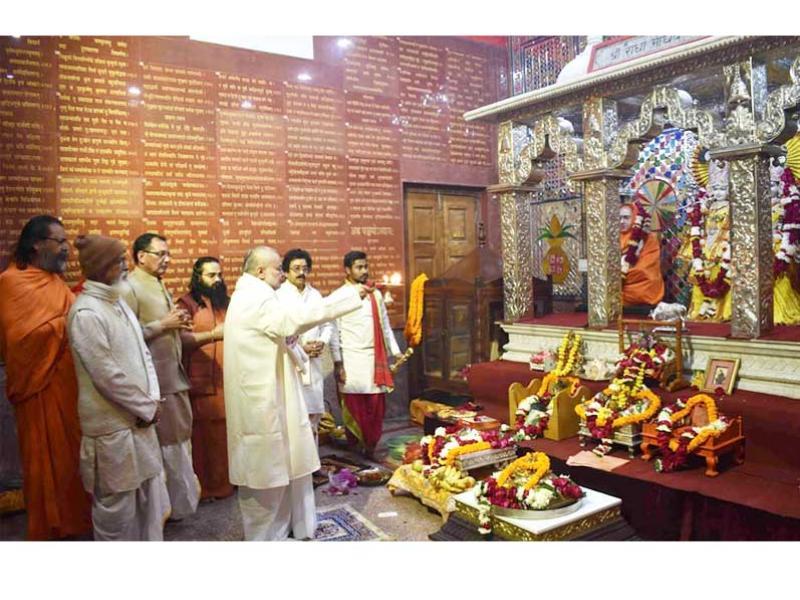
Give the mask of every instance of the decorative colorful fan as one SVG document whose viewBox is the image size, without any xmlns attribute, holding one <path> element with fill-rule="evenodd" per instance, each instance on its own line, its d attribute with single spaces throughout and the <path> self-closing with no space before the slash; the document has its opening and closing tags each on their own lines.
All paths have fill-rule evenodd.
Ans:
<svg viewBox="0 0 800 600">
<path fill-rule="evenodd" d="M 660 231 L 669 225 L 674 218 L 674 215 L 677 209 L 678 197 L 674 189 L 670 183 L 664 179 L 660 178 L 655 178 L 644 182 L 638 189 L 635 194 L 641 201 L 650 214 L 651 218 L 651 231 Z"/>
<path fill-rule="evenodd" d="M 785 145 L 787 149 L 786 165 L 792 172 L 795 178 L 800 178 L 800 133 L 788 140 Z"/>
<path fill-rule="evenodd" d="M 692 157 L 691 169 L 697 185 L 708 188 L 709 178 L 709 166 L 708 162 L 707 149 L 698 145 L 695 150 Z"/>
</svg>

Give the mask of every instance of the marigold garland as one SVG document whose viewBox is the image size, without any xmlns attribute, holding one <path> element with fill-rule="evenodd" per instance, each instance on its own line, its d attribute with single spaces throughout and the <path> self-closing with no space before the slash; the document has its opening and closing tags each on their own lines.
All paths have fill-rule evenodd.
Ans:
<svg viewBox="0 0 800 600">
<path fill-rule="evenodd" d="M 579 357 L 581 342 L 581 336 L 572 331 L 568 331 L 563 338 L 558 350 L 556 366 L 550 373 L 558 377 L 569 375 L 572 372 Z"/>
<path fill-rule="evenodd" d="M 562 506 L 566 503 L 577 501 L 584 496 L 583 490 L 565 475 L 557 476 L 550 472 L 549 458 L 544 453 L 534 452 L 518 459 L 509 465 L 501 472 L 497 472 L 476 485 L 476 497 L 478 508 L 479 533 L 490 534 L 493 528 L 492 517 L 495 508 L 522 510 L 545 510 L 553 506 Z"/>
<path fill-rule="evenodd" d="M 407 320 L 404 331 L 404 335 L 410 348 L 418 346 L 422 338 L 422 324 L 424 305 L 424 289 L 425 283 L 428 279 L 426 274 L 422 273 L 413 280 L 409 295 L 409 304 Z"/>
<path fill-rule="evenodd" d="M 525 455 L 517 459 L 508 465 L 500 474 L 497 478 L 497 485 L 503 487 L 510 477 L 511 477 L 519 471 L 534 471 L 526 483 L 523 489 L 528 490 L 537 484 L 541 477 L 549 471 L 550 465 L 549 457 L 545 454 L 541 452 L 534 452 Z"/>
<path fill-rule="evenodd" d="M 688 459 L 688 455 L 693 453 L 709 439 L 718 437 L 728 428 L 730 421 L 727 417 L 719 416 L 715 400 L 710 396 L 703 394 L 698 394 L 686 401 L 679 400 L 661 410 L 657 418 L 657 441 L 662 455 L 653 463 L 657 472 L 669 472 L 679 469 Z M 693 408 L 701 404 L 705 405 L 709 423 L 701 427 L 687 427 L 676 440 L 673 434 L 675 425 L 690 414 Z"/>
</svg>

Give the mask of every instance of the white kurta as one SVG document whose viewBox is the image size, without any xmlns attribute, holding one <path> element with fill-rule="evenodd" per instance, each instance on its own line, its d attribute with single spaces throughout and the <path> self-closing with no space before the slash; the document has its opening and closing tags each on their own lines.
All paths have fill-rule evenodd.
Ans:
<svg viewBox="0 0 800 600">
<path fill-rule="evenodd" d="M 232 484 L 257 489 L 266 489 L 288 485 L 290 481 L 313 473 L 320 465 L 306 408 L 302 400 L 301 383 L 287 352 L 285 338 L 300 333 L 314 326 L 358 309 L 361 304 L 356 288 L 332 294 L 323 300 L 305 305 L 286 307 L 268 284 L 249 274 L 243 274 L 238 281 L 227 312 L 224 328 L 224 381 L 230 480 Z"/>
<path fill-rule="evenodd" d="M 343 361 L 346 378 L 345 384 L 338 387 L 342 393 L 357 394 L 367 394 L 386 393 L 386 386 L 376 386 L 374 382 L 374 332 L 371 300 L 367 297 L 362 300 L 360 309 L 336 319 L 334 332 L 331 338 L 331 350 L 334 361 Z M 380 314 L 380 319 L 388 356 L 393 356 L 401 353 L 392 331 L 387 312 L 381 294 L 376 290 L 374 294 Z M 347 283 L 333 293 L 339 292 L 352 286 Z"/>
<path fill-rule="evenodd" d="M 325 412 L 323 391 L 324 385 L 324 378 L 321 357 L 309 357 L 307 365 L 307 373 L 301 377 L 303 385 L 303 395 L 309 414 L 320 414 Z M 298 303 L 302 305 L 307 305 L 312 302 L 320 302 L 322 297 L 319 291 L 307 284 L 301 293 L 295 285 L 287 281 L 277 291 L 278 297 L 287 303 Z M 332 322 L 327 322 L 313 327 L 299 336 L 299 342 L 301 346 L 306 343 L 314 341 L 321 341 L 328 347 L 334 327 Z"/>
</svg>

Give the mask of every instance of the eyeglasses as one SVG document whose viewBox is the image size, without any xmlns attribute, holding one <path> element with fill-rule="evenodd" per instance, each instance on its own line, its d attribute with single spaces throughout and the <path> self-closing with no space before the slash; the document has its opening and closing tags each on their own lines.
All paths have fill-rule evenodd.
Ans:
<svg viewBox="0 0 800 600">
<path fill-rule="evenodd" d="M 162 259 L 166 257 L 170 257 L 171 255 L 169 251 L 164 251 L 156 252 L 148 250 L 142 250 L 142 252 L 148 253 L 158 257 L 160 259 Z"/>
<path fill-rule="evenodd" d="M 63 245 L 68 244 L 68 239 L 66 238 L 61 239 L 53 237 L 45 237 L 41 239 L 54 241 L 59 245 Z"/>
<path fill-rule="evenodd" d="M 307 266 L 294 266 L 289 269 L 292 273 L 309 273 L 311 269 Z"/>
</svg>

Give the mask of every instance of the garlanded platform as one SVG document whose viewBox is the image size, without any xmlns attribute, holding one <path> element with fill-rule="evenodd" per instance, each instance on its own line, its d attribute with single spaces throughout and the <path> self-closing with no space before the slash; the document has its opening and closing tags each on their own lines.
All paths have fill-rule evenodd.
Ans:
<svg viewBox="0 0 800 600">
<path fill-rule="evenodd" d="M 800 445 L 800 402 L 780 396 L 738 389 L 730 396 L 724 396 L 718 402 L 720 413 L 743 418 L 746 441 L 746 459 L 743 465 L 734 465 L 730 459 L 721 461 L 719 478 L 705 477 L 702 461 L 690 463 L 690 469 L 672 473 L 656 473 L 652 463 L 636 458 L 610 472 L 585 467 L 567 466 L 565 461 L 582 450 L 577 437 L 559 441 L 539 439 L 522 444 L 549 455 L 556 473 L 569 473 L 577 484 L 622 498 L 622 515 L 642 538 L 654 540 L 699 539 L 711 540 L 800 540 L 800 454 L 794 450 Z M 541 372 L 530 370 L 527 364 L 504 361 L 472 364 L 468 379 L 471 394 L 489 416 L 508 422 L 508 386 L 515 382 L 526 384 L 533 378 L 541 376 Z M 676 392 L 656 390 L 663 401 L 691 396 L 694 392 L 687 389 Z M 581 380 L 594 393 L 603 389 L 608 382 Z M 617 450 L 611 455 L 627 458 L 623 451 Z"/>
<path fill-rule="evenodd" d="M 683 336 L 683 366 L 686 371 L 705 370 L 709 358 L 739 358 L 741 361 L 737 389 L 780 395 L 800 400 L 800 326 L 777 326 L 767 334 L 755 340 L 744 340 L 731 337 L 730 324 L 688 321 Z M 600 330 L 588 328 L 586 313 L 555 313 L 544 317 L 500 324 L 510 338 L 504 349 L 503 360 L 527 364 L 532 354 L 547 348 L 557 348 L 566 331 L 579 328 L 585 344 L 585 356 L 615 362 L 619 352 L 617 328 L 613 327 Z M 674 336 L 666 333 L 660 335 L 667 341 L 674 341 Z"/>
</svg>

